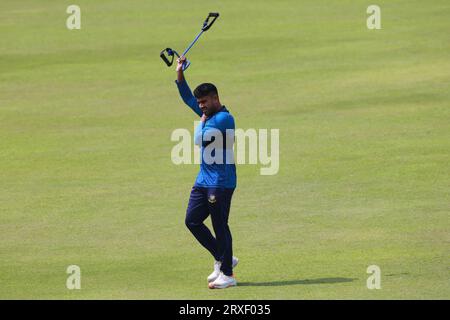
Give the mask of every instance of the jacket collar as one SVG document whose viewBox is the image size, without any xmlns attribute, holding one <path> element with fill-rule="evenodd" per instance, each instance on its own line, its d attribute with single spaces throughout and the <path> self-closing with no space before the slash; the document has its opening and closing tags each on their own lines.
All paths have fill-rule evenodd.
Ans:
<svg viewBox="0 0 450 320">
<path fill-rule="evenodd" d="M 220 112 L 225 112 L 229 113 L 229 112 L 225 106 L 223 104 L 222 106 L 219 110 L 208 117 L 207 119 L 210 119 L 211 118 Z"/>
</svg>

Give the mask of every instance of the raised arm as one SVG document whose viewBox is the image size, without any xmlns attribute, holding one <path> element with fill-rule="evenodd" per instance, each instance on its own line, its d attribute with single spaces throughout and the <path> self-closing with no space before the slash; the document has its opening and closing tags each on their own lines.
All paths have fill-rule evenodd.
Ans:
<svg viewBox="0 0 450 320">
<path fill-rule="evenodd" d="M 197 115 L 201 117 L 203 113 L 199 107 L 197 100 L 192 93 L 184 77 L 184 75 L 182 67 L 184 60 L 185 62 L 185 57 L 180 57 L 182 58 L 177 59 L 177 66 L 176 70 L 177 74 L 177 78 L 176 83 L 181 97 L 185 104 L 189 106 Z"/>
</svg>

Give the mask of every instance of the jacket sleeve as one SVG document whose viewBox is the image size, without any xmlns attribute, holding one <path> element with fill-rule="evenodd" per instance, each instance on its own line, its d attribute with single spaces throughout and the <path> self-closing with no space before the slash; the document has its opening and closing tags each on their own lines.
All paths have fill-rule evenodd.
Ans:
<svg viewBox="0 0 450 320">
<path fill-rule="evenodd" d="M 200 108 L 197 102 L 197 100 L 193 95 L 186 81 L 184 80 L 180 82 L 179 83 L 176 79 L 175 82 L 179 91 L 181 97 L 185 104 L 189 106 L 197 115 L 201 117 L 203 113 Z"/>
</svg>

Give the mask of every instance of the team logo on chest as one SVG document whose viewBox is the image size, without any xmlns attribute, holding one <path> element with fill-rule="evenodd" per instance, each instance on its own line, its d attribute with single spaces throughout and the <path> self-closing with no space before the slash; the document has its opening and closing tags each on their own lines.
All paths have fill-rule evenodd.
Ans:
<svg viewBox="0 0 450 320">
<path fill-rule="evenodd" d="M 210 203 L 214 203 L 216 202 L 216 198 L 214 194 L 210 194 L 212 195 L 209 195 L 208 200 Z"/>
</svg>

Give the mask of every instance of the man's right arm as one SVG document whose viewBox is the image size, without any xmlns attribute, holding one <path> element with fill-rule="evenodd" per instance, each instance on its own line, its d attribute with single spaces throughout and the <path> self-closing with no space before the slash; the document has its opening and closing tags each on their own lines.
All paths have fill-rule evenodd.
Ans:
<svg viewBox="0 0 450 320">
<path fill-rule="evenodd" d="M 185 59 L 186 58 L 182 57 L 178 59 L 177 60 L 177 69 L 176 67 L 177 74 L 177 78 L 176 83 L 181 97 L 187 106 L 188 105 L 200 118 L 203 114 L 203 113 L 199 107 L 197 100 L 192 93 L 184 77 L 182 66 Z"/>
</svg>

